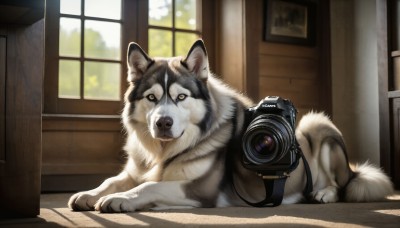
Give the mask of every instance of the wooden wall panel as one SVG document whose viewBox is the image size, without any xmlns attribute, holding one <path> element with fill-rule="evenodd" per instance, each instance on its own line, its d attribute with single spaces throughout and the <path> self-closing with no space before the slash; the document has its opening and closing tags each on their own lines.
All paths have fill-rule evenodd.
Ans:
<svg viewBox="0 0 400 228">
<path fill-rule="evenodd" d="M 318 49 L 316 48 L 311 48 L 308 46 L 289 45 L 285 44 L 276 43 L 262 42 L 259 47 L 259 53 L 262 54 L 268 54 L 276 56 L 296 57 L 307 58 L 316 59 L 316 56 L 318 56 Z"/>
<path fill-rule="evenodd" d="M 218 29 L 219 32 L 217 37 L 218 49 L 217 59 L 218 58 L 216 71 L 224 80 L 227 83 L 234 88 L 240 91 L 245 91 L 245 58 L 244 35 L 244 11 L 244 4 L 243 0 L 222 0 L 218 2 L 218 10 L 221 14 L 218 14 L 220 26 Z"/>
<path fill-rule="evenodd" d="M 42 164 L 42 191 L 70 191 L 85 190 L 96 187 L 102 179 L 108 176 L 113 176 L 122 170 L 124 158 L 123 145 L 125 139 L 119 117 L 102 116 L 73 116 L 45 115 L 43 121 L 43 141 Z M 59 185 L 60 181 L 65 184 Z M 91 180 L 87 182 L 84 180 Z"/>
<path fill-rule="evenodd" d="M 319 103 L 318 90 L 315 88 L 318 88 L 318 83 L 314 80 L 294 79 L 288 78 L 266 77 L 260 77 L 260 98 L 270 95 L 276 95 L 291 99 L 294 104 L 299 107 L 308 108 L 312 109 L 313 107 L 317 107 Z"/>
<path fill-rule="evenodd" d="M 259 59 L 259 94 L 261 98 L 267 95 L 278 95 L 292 100 L 299 111 L 299 117 L 305 113 L 312 110 L 317 111 L 323 111 L 331 115 L 330 63 L 329 60 L 329 1 L 323 1 L 315 0 L 317 12 L 316 34 L 317 38 L 314 46 L 307 46 L 268 42 L 262 40 L 259 44 L 258 61 Z M 264 18 L 264 14 L 260 17 Z"/>
<path fill-rule="evenodd" d="M 274 55 L 260 55 L 260 76 L 284 77 L 288 78 L 317 79 L 317 64 L 318 62 L 313 59 L 302 57 L 290 57 Z"/>
<path fill-rule="evenodd" d="M 73 162 L 80 162 L 89 163 L 118 161 L 120 154 L 121 147 L 119 147 L 121 143 L 121 137 L 119 132 L 64 132 L 60 131 L 54 132 L 49 132 L 45 131 L 43 134 L 43 160 L 50 163 L 59 162 L 66 164 Z"/>
<path fill-rule="evenodd" d="M 216 37 L 216 58 L 216 69 L 210 69 L 218 74 L 230 86 L 246 94 L 254 100 L 258 99 L 259 70 L 258 65 L 258 49 L 261 38 L 262 28 L 261 24 L 262 8 L 263 2 L 259 0 L 255 1 L 235 0 L 223 0 L 216 1 L 217 9 L 217 28 L 214 29 Z"/>
<path fill-rule="evenodd" d="M 322 78 L 319 74 L 319 63 L 318 47 L 311 47 L 290 45 L 262 42 L 259 49 L 259 73 L 259 93 L 260 99 L 269 95 L 274 95 L 283 97 L 291 100 L 299 111 L 299 117 L 311 110 L 322 110 L 322 102 L 325 102 L 319 95 L 323 87 L 321 86 Z"/>
</svg>

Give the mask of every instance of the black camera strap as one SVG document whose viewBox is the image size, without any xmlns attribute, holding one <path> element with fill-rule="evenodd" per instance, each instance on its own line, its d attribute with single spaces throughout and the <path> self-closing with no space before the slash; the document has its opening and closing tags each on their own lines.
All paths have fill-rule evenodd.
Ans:
<svg viewBox="0 0 400 228">
<path fill-rule="evenodd" d="M 264 184 L 266 192 L 266 197 L 264 200 L 255 203 L 248 201 L 241 196 L 238 192 L 234 186 L 234 188 L 236 193 L 239 197 L 242 200 L 249 205 L 255 207 L 273 207 L 278 206 L 282 203 L 283 195 L 285 184 L 287 177 L 281 177 L 283 178 L 273 179 L 263 179 Z"/>
<path fill-rule="evenodd" d="M 303 161 L 304 166 L 307 180 L 306 185 L 306 186 L 303 192 L 303 196 L 304 196 L 306 200 L 308 200 L 312 191 L 313 191 L 313 182 L 312 177 L 311 170 L 307 161 L 298 144 L 298 150 Z"/>
<path fill-rule="evenodd" d="M 285 172 L 280 175 L 272 175 L 258 174 L 262 177 L 265 188 L 266 194 L 265 199 L 259 202 L 254 203 L 247 200 L 242 197 L 238 192 L 233 181 L 233 187 L 235 191 L 239 198 L 249 205 L 255 207 L 273 207 L 278 206 L 282 203 L 284 192 L 285 184 L 290 172 L 294 170 L 299 164 L 299 157 L 303 160 L 304 167 L 307 180 L 305 190 L 304 188 L 303 195 L 307 200 L 310 194 L 313 190 L 313 184 L 311 172 L 309 165 L 298 143 L 296 141 L 297 145 L 297 154 L 298 158 L 297 161 L 289 171 Z"/>
</svg>

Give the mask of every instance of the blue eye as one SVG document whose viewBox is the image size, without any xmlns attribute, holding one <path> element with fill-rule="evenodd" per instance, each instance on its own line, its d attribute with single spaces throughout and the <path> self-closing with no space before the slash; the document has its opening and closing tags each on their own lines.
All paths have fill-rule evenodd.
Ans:
<svg viewBox="0 0 400 228">
<path fill-rule="evenodd" d="M 187 95 L 183 94 L 179 94 L 177 98 L 177 101 L 182 101 L 186 99 Z"/>
<path fill-rule="evenodd" d="M 157 100 L 154 94 L 150 94 L 147 96 L 145 97 L 150 101 L 154 102 L 157 101 Z"/>
</svg>

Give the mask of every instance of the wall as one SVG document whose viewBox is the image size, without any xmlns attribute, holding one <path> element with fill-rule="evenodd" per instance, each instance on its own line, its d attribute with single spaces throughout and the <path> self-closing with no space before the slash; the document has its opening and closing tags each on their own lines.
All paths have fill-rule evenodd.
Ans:
<svg viewBox="0 0 400 228">
<path fill-rule="evenodd" d="M 261 42 L 259 50 L 259 70 L 260 74 L 259 93 L 260 98 L 270 95 L 275 95 L 284 97 L 292 100 L 299 112 L 299 116 L 311 110 L 319 110 L 322 99 L 319 95 L 319 90 L 320 78 L 318 74 L 319 56 L 316 47 L 306 47 L 290 45 Z"/>
<path fill-rule="evenodd" d="M 332 91 L 333 119 L 345 137 L 350 161 L 355 161 L 359 162 L 368 160 L 373 163 L 379 164 L 379 119 L 377 53 L 376 11 L 375 0 L 336 0 L 331 2 L 331 35 Z"/>
<path fill-rule="evenodd" d="M 316 43 L 312 46 L 295 45 L 267 42 L 263 40 L 264 12 L 265 1 L 221 0 L 218 6 L 218 37 L 217 41 L 219 49 L 217 68 L 216 72 L 232 87 L 244 92 L 256 102 L 268 95 L 275 95 L 284 97 L 292 100 L 299 111 L 299 117 L 310 110 L 322 110 L 330 114 L 331 99 L 330 94 L 330 72 L 324 61 L 330 58 L 324 42 L 329 42 L 329 37 L 324 36 L 322 30 L 329 27 L 326 14 L 322 11 L 328 6 L 325 1 L 314 1 L 317 10 L 316 27 Z"/>
<path fill-rule="evenodd" d="M 304 114 L 310 111 L 322 111 L 329 115 L 331 114 L 331 87 L 330 68 L 329 23 L 329 1 L 309 0 L 310 5 L 315 7 L 315 17 L 310 19 L 315 21 L 315 42 L 312 46 L 300 45 L 282 44 L 263 41 L 259 43 L 259 97 L 261 98 L 267 95 L 277 95 L 291 99 L 294 103 L 299 112 L 299 118 Z M 261 23 L 263 27 L 266 23 Z"/>
<path fill-rule="evenodd" d="M 96 187 L 106 178 L 117 174 L 121 169 L 123 162 L 124 152 L 122 151 L 124 140 L 124 136 L 119 116 L 111 116 L 65 115 L 43 114 L 42 137 L 42 191 L 46 192 L 67 191 L 77 191 L 90 189 Z"/>
</svg>

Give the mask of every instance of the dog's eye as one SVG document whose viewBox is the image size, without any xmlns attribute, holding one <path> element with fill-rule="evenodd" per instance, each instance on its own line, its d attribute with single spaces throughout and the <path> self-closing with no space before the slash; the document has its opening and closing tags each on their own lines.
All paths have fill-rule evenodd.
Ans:
<svg viewBox="0 0 400 228">
<path fill-rule="evenodd" d="M 179 94 L 177 98 L 177 101 L 182 101 L 186 99 L 187 95 L 183 94 Z"/>
<path fill-rule="evenodd" d="M 149 94 L 146 98 L 150 101 L 154 102 L 155 101 L 157 100 L 154 94 Z"/>
</svg>

